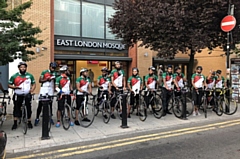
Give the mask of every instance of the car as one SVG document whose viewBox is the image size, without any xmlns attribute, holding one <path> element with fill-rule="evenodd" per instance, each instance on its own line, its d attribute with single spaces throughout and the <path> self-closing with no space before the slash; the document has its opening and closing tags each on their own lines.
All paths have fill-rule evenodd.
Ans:
<svg viewBox="0 0 240 159">
<path fill-rule="evenodd" d="M 6 146 L 7 140 L 7 135 L 4 131 L 0 131 L 0 159 L 5 159 L 6 157 L 6 148 L 5 150 Z"/>
</svg>

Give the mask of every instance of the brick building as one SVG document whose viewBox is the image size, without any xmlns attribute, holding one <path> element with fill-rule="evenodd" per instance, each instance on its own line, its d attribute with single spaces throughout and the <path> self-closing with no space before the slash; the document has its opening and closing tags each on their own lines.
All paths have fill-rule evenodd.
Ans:
<svg viewBox="0 0 240 159">
<path fill-rule="evenodd" d="M 34 23 L 35 26 L 39 26 L 42 30 L 39 39 L 44 40 L 44 43 L 40 46 L 33 48 L 36 52 L 36 56 L 41 54 L 44 56 L 39 56 L 28 63 L 28 71 L 32 73 L 37 80 L 42 70 L 47 69 L 50 62 L 55 60 L 59 65 L 67 64 L 73 74 L 72 78 L 73 82 L 79 74 L 79 70 L 83 67 L 91 68 L 95 75 L 94 80 L 96 83 L 97 76 L 101 74 L 100 69 L 105 66 L 112 69 L 115 60 L 117 60 L 122 62 L 125 72 L 129 75 L 132 67 L 138 66 L 141 76 L 142 76 L 148 73 L 147 68 L 152 65 L 157 66 L 160 64 L 165 65 L 171 64 L 175 66 L 180 64 L 185 74 L 188 66 L 189 57 L 185 54 L 177 54 L 175 60 L 167 60 L 156 58 L 156 52 L 140 47 L 135 47 L 128 49 L 124 47 L 118 39 L 117 41 L 111 33 L 110 33 L 106 23 L 107 19 L 114 13 L 112 6 L 113 0 L 40 0 L 33 0 L 33 6 L 24 13 L 24 18 Z M 224 76 L 226 73 L 226 69 L 225 65 L 226 61 L 226 56 L 220 49 L 216 49 L 209 55 L 207 50 L 203 50 L 203 52 L 195 56 L 195 66 L 200 65 L 204 68 L 203 72 L 206 76 L 210 69 L 221 69 Z M 11 8 L 29 0 L 8 0 L 9 8 Z M 36 93 L 39 91 L 39 83 L 37 86 Z"/>
</svg>

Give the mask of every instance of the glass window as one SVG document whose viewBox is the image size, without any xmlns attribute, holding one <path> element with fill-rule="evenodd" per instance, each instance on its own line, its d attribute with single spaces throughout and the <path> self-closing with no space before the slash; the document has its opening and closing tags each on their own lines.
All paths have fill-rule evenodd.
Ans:
<svg viewBox="0 0 240 159">
<path fill-rule="evenodd" d="M 115 12 L 115 11 L 112 7 L 108 6 L 106 6 L 106 22 L 108 22 L 108 18 L 111 18 L 112 16 Z M 110 27 L 109 29 L 108 24 L 106 24 L 106 39 L 116 39 L 114 33 L 113 35 L 110 31 Z"/>
<path fill-rule="evenodd" d="M 80 36 L 80 14 L 80 0 L 54 0 L 54 25 L 55 35 L 61 35 L 76 36 Z"/>
<path fill-rule="evenodd" d="M 104 38 L 104 5 L 93 4 L 93 3 L 82 2 L 82 37 L 100 38 Z"/>
</svg>

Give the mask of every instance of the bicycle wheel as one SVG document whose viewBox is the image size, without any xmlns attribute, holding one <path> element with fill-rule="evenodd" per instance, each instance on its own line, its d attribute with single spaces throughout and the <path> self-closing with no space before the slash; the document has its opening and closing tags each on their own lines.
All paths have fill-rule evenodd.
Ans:
<svg viewBox="0 0 240 159">
<path fill-rule="evenodd" d="M 138 115 L 140 120 L 143 121 L 145 121 L 147 117 L 147 107 L 143 97 L 141 95 L 140 99 L 138 111 Z"/>
<path fill-rule="evenodd" d="M 123 107 L 119 104 L 121 103 L 117 101 L 116 107 L 117 115 L 120 120 L 122 120 L 122 109 L 121 108 Z"/>
<path fill-rule="evenodd" d="M 84 105 L 82 104 L 79 110 L 79 116 L 78 114 L 79 121 L 81 126 L 86 128 L 90 126 L 93 122 L 95 117 L 95 106 L 93 105 L 89 105 L 91 104 L 86 105 L 85 109 L 84 110 Z"/>
<path fill-rule="evenodd" d="M 231 95 L 228 99 L 228 97 L 224 97 L 223 101 L 222 102 L 222 106 L 224 114 L 228 115 L 232 115 L 235 114 L 238 108 L 238 105 L 235 98 L 232 98 Z"/>
<path fill-rule="evenodd" d="M 175 117 L 179 118 L 183 117 L 182 116 L 183 110 L 182 112 L 183 108 L 183 104 L 182 101 L 178 98 L 174 98 L 173 107 L 172 109 L 175 116 Z"/>
<path fill-rule="evenodd" d="M 67 104 L 65 104 L 64 107 L 65 108 L 61 111 L 62 115 L 61 113 L 61 118 L 62 124 L 64 129 L 67 130 L 70 128 L 70 123 L 71 122 L 70 118 L 71 120 L 70 115 L 70 110 L 71 112 L 70 108 L 71 109 L 69 105 Z"/>
<path fill-rule="evenodd" d="M 73 99 L 71 105 L 71 115 L 73 119 L 76 119 L 75 111 L 76 109 L 76 101 L 77 100 Z"/>
<path fill-rule="evenodd" d="M 203 110 L 205 118 L 207 118 L 207 101 L 206 97 L 203 97 L 203 104 L 202 102 L 203 106 Z"/>
<path fill-rule="evenodd" d="M 25 104 L 22 109 L 22 118 L 21 122 L 23 130 L 23 133 L 24 135 L 27 134 L 28 121 L 27 116 L 27 108 Z"/>
<path fill-rule="evenodd" d="M 193 113 L 194 107 L 194 103 L 192 99 L 188 97 L 186 97 L 186 117 L 188 117 Z"/>
<path fill-rule="evenodd" d="M 130 94 L 128 94 L 127 99 L 127 106 L 129 106 L 131 107 L 130 108 L 130 112 L 128 113 L 132 114 L 133 114 L 133 113 L 135 109 L 135 105 L 133 105 L 130 106 L 130 100 Z"/>
<path fill-rule="evenodd" d="M 155 118 L 160 119 L 162 117 L 163 113 L 162 105 L 162 101 L 159 95 L 156 95 L 154 102 L 154 105 L 152 109 L 153 110 L 153 114 Z"/>
<path fill-rule="evenodd" d="M 103 122 L 107 124 L 109 122 L 111 115 L 111 108 L 108 102 L 106 101 L 101 105 L 103 106 L 102 111 Z"/>
</svg>

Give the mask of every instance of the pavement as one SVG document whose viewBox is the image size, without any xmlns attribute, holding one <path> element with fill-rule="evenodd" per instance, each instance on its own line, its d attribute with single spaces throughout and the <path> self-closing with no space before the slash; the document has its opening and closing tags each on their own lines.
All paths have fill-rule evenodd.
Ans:
<svg viewBox="0 0 240 159">
<path fill-rule="evenodd" d="M 139 120 L 135 113 L 128 119 L 127 124 L 130 128 L 121 128 L 121 120 L 117 119 L 110 119 L 108 124 L 103 123 L 101 114 L 95 117 L 93 124 L 89 128 L 84 128 L 80 126 L 73 126 L 67 131 L 62 128 L 62 126 L 59 128 L 52 126 L 50 133 L 50 139 L 46 140 L 41 140 L 42 132 L 41 123 L 37 126 L 32 129 L 29 129 L 25 136 L 22 132 L 22 128 L 20 127 L 16 130 L 12 131 L 11 128 L 13 124 L 12 111 L 13 106 L 12 101 L 7 110 L 8 114 L 7 122 L 6 120 L 0 129 L 4 130 L 7 134 L 8 138 L 6 151 L 9 153 L 14 153 L 37 150 L 41 149 L 56 146 L 60 146 L 70 144 L 77 143 L 99 139 L 117 136 L 130 134 L 138 132 L 142 132 L 154 130 L 164 131 L 165 128 L 170 128 L 175 126 L 184 125 L 188 126 L 189 124 L 200 123 L 206 121 L 213 121 L 220 122 L 232 118 L 228 115 L 218 116 L 213 112 L 209 110 L 208 114 L 208 118 L 205 118 L 203 114 L 195 117 L 191 116 L 187 120 L 183 120 L 176 118 L 173 114 L 165 116 L 160 119 L 156 119 L 153 115 L 149 114 L 147 119 L 143 122 Z M 37 104 L 38 100 L 34 100 L 32 106 L 33 113 L 32 118 L 33 123 L 36 115 Z M 52 108 L 55 113 L 57 106 L 55 101 Z M 234 117 L 240 117 L 240 113 L 238 110 L 234 115 Z M 56 115 L 53 118 L 56 123 Z"/>
</svg>

